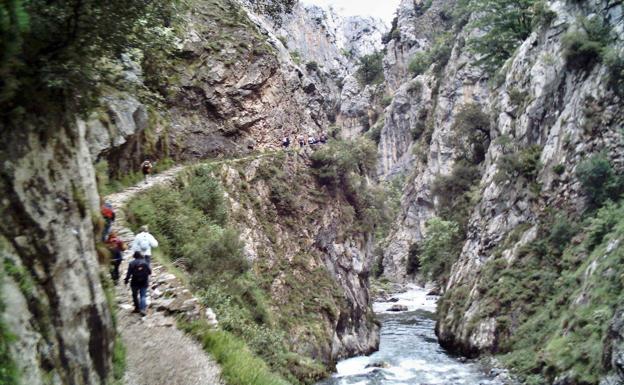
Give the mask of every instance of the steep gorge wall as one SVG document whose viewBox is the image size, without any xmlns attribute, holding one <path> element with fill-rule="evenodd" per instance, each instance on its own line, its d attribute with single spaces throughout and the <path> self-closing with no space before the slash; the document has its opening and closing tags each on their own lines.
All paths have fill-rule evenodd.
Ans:
<svg viewBox="0 0 624 385">
<path fill-rule="evenodd" d="M 617 111 L 622 111 L 622 101 L 608 84 L 608 68 L 598 64 L 587 71 L 575 69 L 565 59 L 562 38 L 569 25 L 586 15 L 594 13 L 608 24 L 619 37 L 617 49 L 622 50 L 622 6 L 601 2 L 582 5 L 554 2 L 548 4 L 557 16 L 549 25 L 534 32 L 521 46 L 512 61 L 508 62 L 504 83 L 496 89 L 490 100 L 495 117 L 493 135 L 510 137 L 521 149 L 534 145 L 539 146 L 539 165 L 535 181 L 541 188 L 532 194 L 529 181 L 521 179 L 500 180 L 496 178 L 505 149 L 503 145 L 492 145 L 488 151 L 481 187 L 481 197 L 471 216 L 469 233 L 459 259 L 453 268 L 447 290 L 452 290 L 438 326 L 438 332 L 443 343 L 468 351 L 480 351 L 497 350 L 505 338 L 498 334 L 503 330 L 496 316 L 484 316 L 484 307 L 489 302 L 480 288 L 484 283 L 483 268 L 502 256 L 505 264 L 511 267 L 522 256 L 520 248 L 542 237 L 539 233 L 542 220 L 552 210 L 579 215 L 585 207 L 585 195 L 574 173 L 580 162 L 592 154 L 604 153 L 618 170 L 622 169 L 622 151 L 624 144 L 620 130 L 622 122 Z M 513 97 L 514 92 L 524 96 L 519 104 Z M 457 297 L 462 286 L 467 297 Z M 556 172 L 556 165 L 563 165 L 563 172 Z M 515 228 L 515 239 L 508 238 Z M 595 117 L 589 109 L 597 107 Z"/>
<path fill-rule="evenodd" d="M 507 360 L 535 380 L 559 384 L 598 383 L 600 374 L 621 373 L 619 338 L 612 343 L 606 335 L 620 336 L 621 322 L 618 317 L 616 295 L 601 292 L 604 282 L 619 283 L 610 273 L 619 253 L 619 233 L 615 232 L 593 252 L 583 251 L 586 243 L 582 231 L 567 248 L 554 267 L 545 260 L 536 263 L 536 244 L 550 236 L 556 219 L 562 216 L 578 220 L 587 208 L 586 195 L 576 175 L 579 163 L 601 152 L 618 172 L 622 172 L 622 100 L 610 80 L 610 69 L 602 63 L 585 67 L 567 59 L 563 40 L 567 31 L 588 18 L 596 17 L 607 25 L 613 35 L 610 48 L 622 55 L 623 27 L 621 2 L 597 1 L 587 2 L 551 1 L 544 3 L 553 17 L 536 28 L 493 80 L 476 63 L 477 57 L 464 46 L 468 37 L 477 32 L 464 27 L 453 40 L 453 50 L 447 65 L 437 74 L 430 69 L 412 81 L 405 73 L 406 59 L 395 53 L 404 41 L 395 37 L 388 45 L 386 76 L 388 86 L 396 89 L 394 100 L 388 109 L 380 144 L 380 176 L 391 176 L 399 170 L 411 169 L 413 173 L 407 180 L 396 230 L 390 235 L 384 255 L 384 274 L 391 279 L 402 281 L 412 278 L 405 274 L 410 246 L 421 241 L 426 234 L 426 222 L 445 208 L 431 190 L 437 177 L 450 175 L 457 158 L 456 122 L 462 105 L 472 103 L 490 116 L 490 144 L 479 167 L 481 178 L 473 193 L 475 205 L 469 216 L 466 238 L 458 260 L 454 263 L 440 308 L 437 330 L 441 343 L 450 349 L 470 355 L 488 352 L 511 352 Z M 534 150 L 537 161 L 534 176 L 525 176 L 505 170 L 505 161 L 511 156 L 526 156 Z M 399 12 L 398 26 L 424 23 L 413 7 Z M 421 148 L 422 139 L 413 140 L 408 130 L 424 120 L 430 136 Z M 584 314 L 594 312 L 595 337 L 583 337 Z M 583 360 L 581 354 L 590 354 L 592 366 L 572 366 Z M 604 383 L 617 383 L 623 379 L 616 376 L 603 379 Z M 525 366 L 535 358 L 542 369 Z M 593 353 L 581 353 L 588 348 L 596 349 Z M 570 279 L 577 283 L 567 288 Z M 541 329 L 530 329 L 541 323 Z"/>
<path fill-rule="evenodd" d="M 0 135 L 4 148 L 0 153 L 2 182 L 0 182 L 2 222 L 0 226 L 1 237 L 2 266 L 0 270 L 2 342 L 8 344 L 9 356 L 2 359 L 2 376 L 10 372 L 11 360 L 15 366 L 17 377 L 23 384 L 106 384 L 110 378 L 114 330 L 110 310 L 100 280 L 100 270 L 95 251 L 93 213 L 98 211 L 99 203 L 85 133 L 84 125 L 62 120 L 56 121 L 49 115 L 44 119 L 37 120 L 31 124 L 15 127 L 9 122 L 4 122 Z"/>
<path fill-rule="evenodd" d="M 272 309 L 289 335 L 289 345 L 297 353 L 331 366 L 340 359 L 360 354 L 368 354 L 377 349 L 379 342 L 379 327 L 370 306 L 368 280 L 372 263 L 373 234 L 363 229 L 351 206 L 340 191 L 331 192 L 325 187 L 319 185 L 305 156 L 290 152 L 231 166 L 225 166 L 216 172 L 223 182 L 231 205 L 231 213 L 245 243 L 245 252 L 259 278 L 266 283 L 264 287 L 272 304 Z"/>
</svg>

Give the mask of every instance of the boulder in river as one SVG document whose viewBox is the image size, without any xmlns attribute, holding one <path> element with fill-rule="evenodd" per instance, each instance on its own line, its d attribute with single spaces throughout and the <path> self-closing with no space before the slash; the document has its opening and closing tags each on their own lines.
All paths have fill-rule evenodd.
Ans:
<svg viewBox="0 0 624 385">
<path fill-rule="evenodd" d="M 386 310 L 389 311 L 394 312 L 398 312 L 407 311 L 408 309 L 408 307 L 404 305 L 396 304 L 395 304 Z"/>
<path fill-rule="evenodd" d="M 384 361 L 375 361 L 366 365 L 366 368 L 389 368 L 390 366 L 390 364 Z"/>
</svg>

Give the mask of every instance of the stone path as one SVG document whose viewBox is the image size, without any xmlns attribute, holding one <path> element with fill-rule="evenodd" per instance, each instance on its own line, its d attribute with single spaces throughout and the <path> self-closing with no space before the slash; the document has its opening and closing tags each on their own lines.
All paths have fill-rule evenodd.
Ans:
<svg viewBox="0 0 624 385">
<path fill-rule="evenodd" d="M 197 300 L 176 276 L 167 272 L 164 266 L 152 261 L 153 274 L 150 278 L 150 304 L 146 318 L 132 312 L 133 307 L 129 287 L 124 286 L 122 281 L 126 271 L 131 252 L 127 251 L 120 269 L 121 279 L 116 291 L 118 306 L 118 326 L 126 351 L 127 368 L 124 379 L 125 385 L 221 385 L 220 369 L 214 360 L 207 355 L 198 342 L 176 328 L 175 314 L 181 314 L 190 319 L 204 317 L 216 324 L 216 320 L 211 310 L 201 308 Z M 116 220 L 112 228 L 129 246 L 135 236 L 128 226 L 122 209 L 134 196 L 156 185 L 168 184 L 175 180 L 176 174 L 182 170 L 184 166 L 178 166 L 151 177 L 147 183 L 142 182 L 121 192 L 109 195 L 106 199 L 112 203 L 116 213 Z"/>
</svg>

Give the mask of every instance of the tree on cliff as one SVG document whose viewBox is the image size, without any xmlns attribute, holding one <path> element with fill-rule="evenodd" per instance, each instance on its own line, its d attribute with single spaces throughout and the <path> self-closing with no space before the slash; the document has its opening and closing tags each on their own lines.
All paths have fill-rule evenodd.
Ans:
<svg viewBox="0 0 624 385">
<path fill-rule="evenodd" d="M 476 38 L 470 39 L 468 43 L 473 50 L 482 55 L 479 61 L 490 71 L 497 70 L 508 58 L 512 56 L 517 47 L 529 36 L 536 22 L 546 22 L 551 20 L 554 16 L 553 12 L 546 8 L 543 2 L 535 0 L 463 0 L 460 6 L 465 14 L 474 15 L 470 25 L 474 28 L 479 30 L 482 34 Z"/>
<path fill-rule="evenodd" d="M 71 100 L 72 104 L 80 110 L 87 108 L 97 97 L 102 85 L 115 74 L 114 60 L 122 53 L 132 48 L 143 48 L 148 44 L 153 45 L 155 37 L 153 33 L 156 28 L 168 26 L 175 13 L 176 1 L 114 0 L 64 0 L 52 2 L 41 0 L 7 0 L 0 3 L 0 47 L 2 54 L 0 58 L 0 110 L 2 114 L 13 113 L 22 109 L 40 111 L 45 108 L 49 109 L 61 100 Z"/>
</svg>

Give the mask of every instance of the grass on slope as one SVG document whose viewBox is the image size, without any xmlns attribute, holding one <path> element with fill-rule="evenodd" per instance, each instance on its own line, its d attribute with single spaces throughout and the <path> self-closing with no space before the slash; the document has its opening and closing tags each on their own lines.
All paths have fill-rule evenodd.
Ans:
<svg viewBox="0 0 624 385">
<path fill-rule="evenodd" d="M 182 329 L 196 338 L 201 342 L 205 350 L 211 353 L 220 366 L 222 371 L 222 375 L 228 385 L 287 385 L 288 383 L 279 376 L 273 373 L 265 363 L 251 352 L 245 343 L 231 333 L 221 330 L 211 330 L 210 326 L 204 321 L 196 321 L 191 323 L 179 323 Z"/>
<path fill-rule="evenodd" d="M 619 204 L 608 203 L 578 227 L 561 216 L 548 226 L 543 226 L 541 232 L 545 236 L 523 247 L 519 252 L 519 258 L 509 264 L 500 256 L 487 263 L 479 287 L 487 304 L 481 308 L 482 314 L 478 318 L 493 316 L 497 319 L 497 332 L 500 352 L 507 352 L 502 358 L 505 363 L 516 370 L 528 384 L 551 383 L 555 377 L 564 373 L 572 384 L 597 384 L 608 369 L 603 358 L 604 352 L 610 349 L 610 341 L 606 338 L 610 322 L 620 302 L 624 283 L 624 275 L 621 267 L 624 263 L 624 201 Z"/>
</svg>

